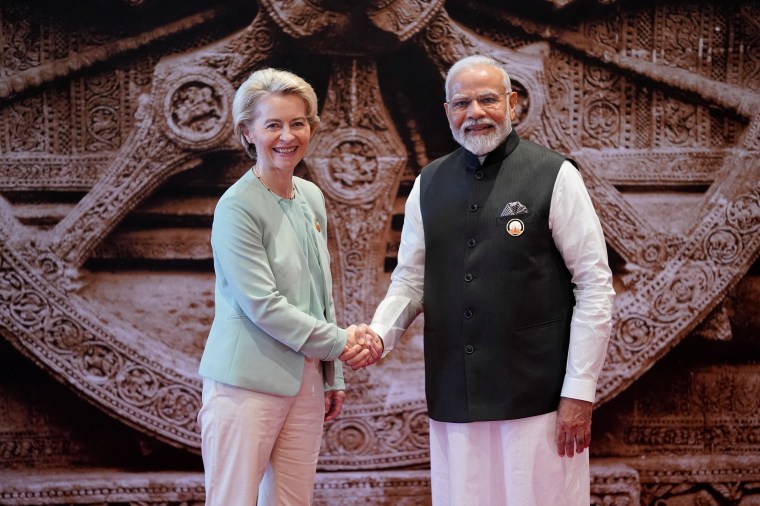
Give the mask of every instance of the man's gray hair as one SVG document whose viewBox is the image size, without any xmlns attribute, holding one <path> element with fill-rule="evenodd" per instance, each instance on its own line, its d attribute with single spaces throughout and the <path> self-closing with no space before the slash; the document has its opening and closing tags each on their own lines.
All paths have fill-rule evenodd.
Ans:
<svg viewBox="0 0 760 506">
<path fill-rule="evenodd" d="M 471 55 L 463 58 L 454 63 L 449 70 L 446 77 L 445 85 L 446 101 L 450 101 L 450 83 L 454 76 L 459 72 L 466 69 L 481 65 L 489 65 L 498 69 L 503 75 L 503 83 L 506 92 L 511 92 L 511 82 L 508 74 L 501 63 L 487 56 L 479 55 Z"/>
</svg>

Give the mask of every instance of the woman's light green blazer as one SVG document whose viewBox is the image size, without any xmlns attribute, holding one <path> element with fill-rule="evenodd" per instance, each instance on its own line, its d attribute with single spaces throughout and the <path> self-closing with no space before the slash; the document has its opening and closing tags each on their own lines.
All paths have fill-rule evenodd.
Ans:
<svg viewBox="0 0 760 506">
<path fill-rule="evenodd" d="M 297 235 L 276 199 L 249 170 L 223 194 L 215 209 L 211 236 L 215 273 L 215 316 L 200 363 L 199 375 L 227 384 L 269 394 L 292 396 L 299 391 L 306 356 L 322 360 L 325 389 L 345 389 L 341 365 L 336 359 L 342 352 L 347 340 L 347 332 L 336 325 L 326 228 L 327 220 L 323 194 L 315 184 L 294 176 L 297 190 L 306 200 L 312 212 L 326 292 L 326 322 L 309 314 L 311 291 L 308 264 Z"/>
</svg>

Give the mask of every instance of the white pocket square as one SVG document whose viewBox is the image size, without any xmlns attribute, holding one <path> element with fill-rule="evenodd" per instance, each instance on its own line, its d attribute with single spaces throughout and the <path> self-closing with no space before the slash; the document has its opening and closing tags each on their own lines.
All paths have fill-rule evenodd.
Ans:
<svg viewBox="0 0 760 506">
<path fill-rule="evenodd" d="M 511 202 L 507 204 L 501 213 L 500 217 L 512 216 L 529 213 L 527 207 L 518 201 L 514 201 L 516 202 Z"/>
</svg>

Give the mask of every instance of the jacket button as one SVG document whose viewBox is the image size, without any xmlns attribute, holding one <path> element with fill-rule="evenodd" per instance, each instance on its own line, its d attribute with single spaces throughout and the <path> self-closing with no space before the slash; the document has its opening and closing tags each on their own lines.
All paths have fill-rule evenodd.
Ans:
<svg viewBox="0 0 760 506">
<path fill-rule="evenodd" d="M 466 353 L 468 354 L 472 354 L 474 351 L 474 347 L 471 345 L 466 345 L 465 350 Z"/>
<path fill-rule="evenodd" d="M 473 312 L 469 309 L 467 310 L 465 310 L 463 314 L 464 316 L 464 318 L 469 319 L 473 316 Z"/>
<path fill-rule="evenodd" d="M 466 282 L 471 282 L 473 280 L 473 276 L 471 273 L 467 273 L 464 278 Z"/>
<path fill-rule="evenodd" d="M 478 204 L 474 203 L 470 205 L 470 211 L 473 212 L 477 211 L 479 207 Z"/>
<path fill-rule="evenodd" d="M 475 239 L 471 239 L 469 240 L 468 240 L 467 244 L 470 248 L 474 247 L 477 243 Z"/>
<path fill-rule="evenodd" d="M 484 176 L 484 175 L 482 171 L 478 171 L 474 173 L 474 177 L 478 180 L 482 180 Z"/>
</svg>

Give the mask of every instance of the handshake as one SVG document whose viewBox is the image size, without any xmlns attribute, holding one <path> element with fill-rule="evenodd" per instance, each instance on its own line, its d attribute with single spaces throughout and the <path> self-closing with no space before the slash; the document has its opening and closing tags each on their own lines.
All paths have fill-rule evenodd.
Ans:
<svg viewBox="0 0 760 506">
<path fill-rule="evenodd" d="M 384 344 L 381 337 L 376 334 L 367 324 L 360 324 L 358 325 L 352 325 L 347 328 L 348 334 L 348 338 L 347 343 L 339 359 L 354 370 L 357 370 L 374 363 L 378 361 L 382 354 L 384 349 Z"/>
</svg>

